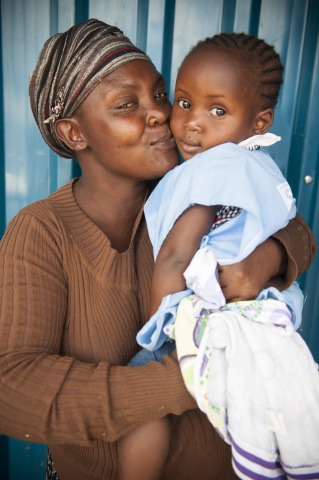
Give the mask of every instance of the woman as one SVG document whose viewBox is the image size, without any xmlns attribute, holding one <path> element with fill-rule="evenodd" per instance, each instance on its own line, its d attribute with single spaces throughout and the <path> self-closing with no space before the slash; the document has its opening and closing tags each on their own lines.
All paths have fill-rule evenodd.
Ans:
<svg viewBox="0 0 319 480">
<path fill-rule="evenodd" d="M 185 389 L 175 356 L 165 356 L 162 363 L 153 363 L 137 368 L 124 366 L 137 351 L 136 333 L 148 319 L 149 291 L 153 265 L 153 256 L 143 216 L 143 206 L 152 182 L 178 164 L 178 157 L 169 127 L 170 107 L 162 78 L 146 55 L 140 51 L 116 28 L 95 20 L 90 20 L 46 41 L 30 81 L 30 100 L 35 119 L 45 140 L 53 150 L 66 157 L 76 157 L 82 169 L 82 177 L 66 185 L 46 199 L 25 208 L 9 223 L 0 247 L 0 432 L 16 438 L 50 444 L 47 477 L 68 480 L 117 479 L 117 440 L 142 424 L 170 414 L 172 435 L 169 458 L 163 479 L 235 479 L 230 462 L 230 451 L 209 424 Z M 253 297 L 271 277 L 272 283 L 284 288 L 309 266 L 314 255 L 315 243 L 307 226 L 299 217 L 258 249 L 244 264 L 222 269 L 220 279 L 226 299 Z M 241 277 L 243 269 L 254 274 Z"/>
</svg>

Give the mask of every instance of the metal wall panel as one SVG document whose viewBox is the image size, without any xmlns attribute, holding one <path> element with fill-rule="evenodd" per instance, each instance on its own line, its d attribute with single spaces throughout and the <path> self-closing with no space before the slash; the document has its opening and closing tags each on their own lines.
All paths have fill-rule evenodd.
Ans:
<svg viewBox="0 0 319 480">
<path fill-rule="evenodd" d="M 318 44 L 319 0 L 30 0 L 1 0 L 0 91 L 0 236 L 8 222 L 24 205 L 45 197 L 78 173 L 73 161 L 61 158 L 49 151 L 37 129 L 30 110 L 28 96 L 28 77 L 35 65 L 38 54 L 46 38 L 58 31 L 64 31 L 74 23 L 92 17 L 117 25 L 135 42 L 148 53 L 165 77 L 171 100 L 178 66 L 190 47 L 198 40 L 222 31 L 243 31 L 259 35 L 275 46 L 285 66 L 285 81 L 280 97 L 272 130 L 283 137 L 283 141 L 270 149 L 271 153 L 291 184 L 298 203 L 298 210 L 308 223 L 319 241 L 319 203 L 318 188 L 319 134 L 316 119 L 319 107 L 319 61 Z M 35 480 L 43 477 L 43 466 L 45 459 L 45 448 L 0 436 L 0 475 L 4 480 L 22 478 Z M 319 360 L 319 299 L 318 293 L 319 255 L 300 282 L 307 297 L 301 333 L 307 342 L 317 361 Z M 311 184 L 304 181 L 307 176 L 312 178 Z"/>
</svg>

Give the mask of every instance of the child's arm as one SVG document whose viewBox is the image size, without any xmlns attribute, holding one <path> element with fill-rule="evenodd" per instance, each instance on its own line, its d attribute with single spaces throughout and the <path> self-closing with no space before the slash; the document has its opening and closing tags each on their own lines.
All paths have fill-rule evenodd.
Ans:
<svg viewBox="0 0 319 480">
<path fill-rule="evenodd" d="M 199 247 L 202 238 L 210 229 L 214 220 L 217 208 L 216 206 L 205 206 L 196 204 L 185 211 L 177 220 L 163 243 L 156 260 L 153 276 L 151 292 L 150 309 L 150 317 L 154 314 L 158 308 L 164 296 L 184 290 L 186 285 L 183 274 Z"/>
</svg>

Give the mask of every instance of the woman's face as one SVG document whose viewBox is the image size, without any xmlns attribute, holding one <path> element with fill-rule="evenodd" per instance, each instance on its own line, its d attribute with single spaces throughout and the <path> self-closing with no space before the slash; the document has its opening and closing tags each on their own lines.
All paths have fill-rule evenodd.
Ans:
<svg viewBox="0 0 319 480">
<path fill-rule="evenodd" d="M 78 108 L 74 116 L 88 147 L 86 151 L 89 156 L 90 165 L 98 165 L 101 173 L 120 178 L 125 178 L 137 180 L 148 180 L 162 177 L 166 173 L 178 164 L 179 160 L 175 142 L 169 127 L 169 121 L 171 113 L 171 106 L 168 100 L 163 77 L 157 71 L 151 63 L 143 60 L 137 60 L 124 65 L 102 79 L 100 83 Z"/>
</svg>

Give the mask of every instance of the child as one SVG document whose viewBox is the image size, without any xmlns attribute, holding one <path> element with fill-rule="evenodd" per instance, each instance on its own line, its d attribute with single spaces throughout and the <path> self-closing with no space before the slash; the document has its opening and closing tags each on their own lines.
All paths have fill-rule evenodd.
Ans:
<svg viewBox="0 0 319 480">
<path fill-rule="evenodd" d="M 151 350 L 160 349 L 160 353 L 169 353 L 174 347 L 162 330 L 174 321 L 177 306 L 181 299 L 194 292 L 198 295 L 193 303 L 202 307 L 191 312 L 195 327 L 190 336 L 195 338 L 195 329 L 203 312 L 225 309 L 225 300 L 216 279 L 216 257 L 219 263 L 235 263 L 243 259 L 260 243 L 295 216 L 295 202 L 287 183 L 270 157 L 262 152 L 256 152 L 260 145 L 270 145 L 280 138 L 266 133 L 272 124 L 282 79 L 283 68 L 278 54 L 262 40 L 250 35 L 233 33 L 216 35 L 198 43 L 185 58 L 178 72 L 171 124 L 171 128 L 184 163 L 167 174 L 151 195 L 145 207 L 145 214 L 156 260 L 153 277 L 150 306 L 150 320 L 138 335 L 139 344 Z M 168 454 L 169 444 L 169 425 L 167 419 L 161 419 L 139 429 L 123 439 L 120 444 L 120 478 L 161 479 L 161 472 Z M 288 295 L 271 292 L 275 297 L 273 311 L 280 305 L 280 319 L 288 327 L 292 313 L 295 329 L 301 322 L 302 295 L 295 284 Z M 185 384 L 207 414 L 204 403 L 186 381 L 184 376 Z M 146 359 L 147 354 L 145 350 L 131 362 L 133 366 Z M 183 373 L 182 359 L 197 356 L 192 352 L 181 356 L 177 342 L 177 351 Z M 158 454 L 149 461 L 146 452 L 147 447 Z M 132 465 L 138 465 L 139 457 L 141 471 L 134 476 Z M 221 425 L 218 431 L 231 444 Z M 214 422 L 211 415 L 210 419 L 217 429 L 220 424 Z M 255 309 L 249 304 L 247 312 Z M 236 473 L 240 476 L 240 469 L 237 465 Z M 289 309 L 281 301 L 288 302 Z"/>
</svg>

